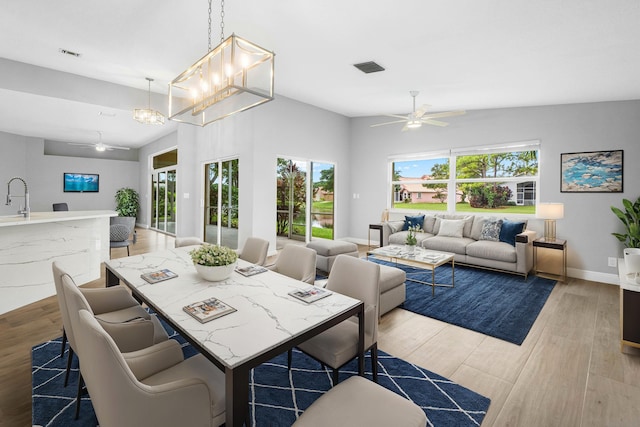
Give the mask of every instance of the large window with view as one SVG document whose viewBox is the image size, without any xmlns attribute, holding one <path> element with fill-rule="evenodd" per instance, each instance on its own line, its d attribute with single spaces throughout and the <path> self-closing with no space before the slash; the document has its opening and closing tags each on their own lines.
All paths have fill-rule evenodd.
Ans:
<svg viewBox="0 0 640 427">
<path fill-rule="evenodd" d="M 457 150 L 445 154 L 439 153 L 392 159 L 391 164 L 391 204 L 392 208 L 431 211 L 478 212 L 494 212 L 520 214 L 534 214 L 538 184 L 538 154 L 539 148 L 537 143 L 524 143 L 518 145 Z"/>
</svg>

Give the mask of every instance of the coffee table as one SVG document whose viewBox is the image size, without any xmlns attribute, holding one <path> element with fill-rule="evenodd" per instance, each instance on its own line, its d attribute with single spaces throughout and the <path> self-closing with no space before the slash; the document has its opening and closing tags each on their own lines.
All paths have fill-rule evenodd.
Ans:
<svg viewBox="0 0 640 427">
<path fill-rule="evenodd" d="M 405 280 L 432 286 L 432 296 L 435 296 L 435 288 L 436 286 L 453 288 L 455 283 L 455 269 L 454 254 L 452 253 L 431 250 L 416 246 L 412 248 L 401 245 L 391 245 L 377 248 L 367 251 L 367 259 L 370 255 L 379 258 L 388 258 L 398 264 L 398 262 L 407 265 L 412 265 L 419 264 L 419 268 L 424 268 L 432 271 L 432 282 L 427 282 L 407 277 Z M 435 282 L 435 272 L 436 268 L 450 262 L 452 275 L 451 284 L 440 284 Z"/>
</svg>

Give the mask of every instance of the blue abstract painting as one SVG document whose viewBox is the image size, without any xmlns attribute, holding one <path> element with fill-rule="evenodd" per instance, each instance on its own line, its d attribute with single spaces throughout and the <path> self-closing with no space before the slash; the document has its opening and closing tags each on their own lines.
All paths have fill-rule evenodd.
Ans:
<svg viewBox="0 0 640 427">
<path fill-rule="evenodd" d="M 562 175 L 561 186 L 561 192 L 623 192 L 623 150 L 617 150 L 613 151 L 604 151 L 573 153 L 561 153 L 561 171 Z"/>
</svg>

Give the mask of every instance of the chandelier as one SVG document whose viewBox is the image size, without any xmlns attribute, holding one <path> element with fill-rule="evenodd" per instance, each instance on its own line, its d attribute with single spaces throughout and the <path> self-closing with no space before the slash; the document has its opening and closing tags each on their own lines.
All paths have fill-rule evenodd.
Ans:
<svg viewBox="0 0 640 427">
<path fill-rule="evenodd" d="M 137 121 L 143 124 L 164 124 L 165 118 L 160 112 L 151 109 L 150 104 L 151 93 L 150 90 L 150 84 L 154 80 L 146 76 L 146 80 L 148 81 L 148 109 L 135 109 L 133 114 L 133 118 Z"/>
<path fill-rule="evenodd" d="M 274 68 L 274 53 L 234 34 L 224 39 L 224 0 L 221 3 L 221 43 L 211 50 L 211 0 L 209 0 L 209 28 L 209 52 L 177 77 L 169 83 L 169 119 L 176 121 L 202 126 L 273 100 Z"/>
</svg>

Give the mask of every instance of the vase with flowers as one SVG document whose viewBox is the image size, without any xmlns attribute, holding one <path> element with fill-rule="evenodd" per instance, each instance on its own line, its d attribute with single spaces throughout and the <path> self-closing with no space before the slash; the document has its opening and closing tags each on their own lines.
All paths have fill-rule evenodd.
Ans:
<svg viewBox="0 0 640 427">
<path fill-rule="evenodd" d="M 232 249 L 227 247 L 205 243 L 199 247 L 189 252 L 195 267 L 199 275 L 204 279 L 208 281 L 220 281 L 224 280 L 230 276 L 234 270 L 237 263 L 238 254 Z"/>
<path fill-rule="evenodd" d="M 408 233 L 406 237 L 405 244 L 406 242 L 406 248 L 409 253 L 413 253 L 415 249 L 415 247 L 417 243 L 416 232 L 420 231 L 420 227 L 416 226 L 410 226 L 408 229 Z"/>
</svg>

